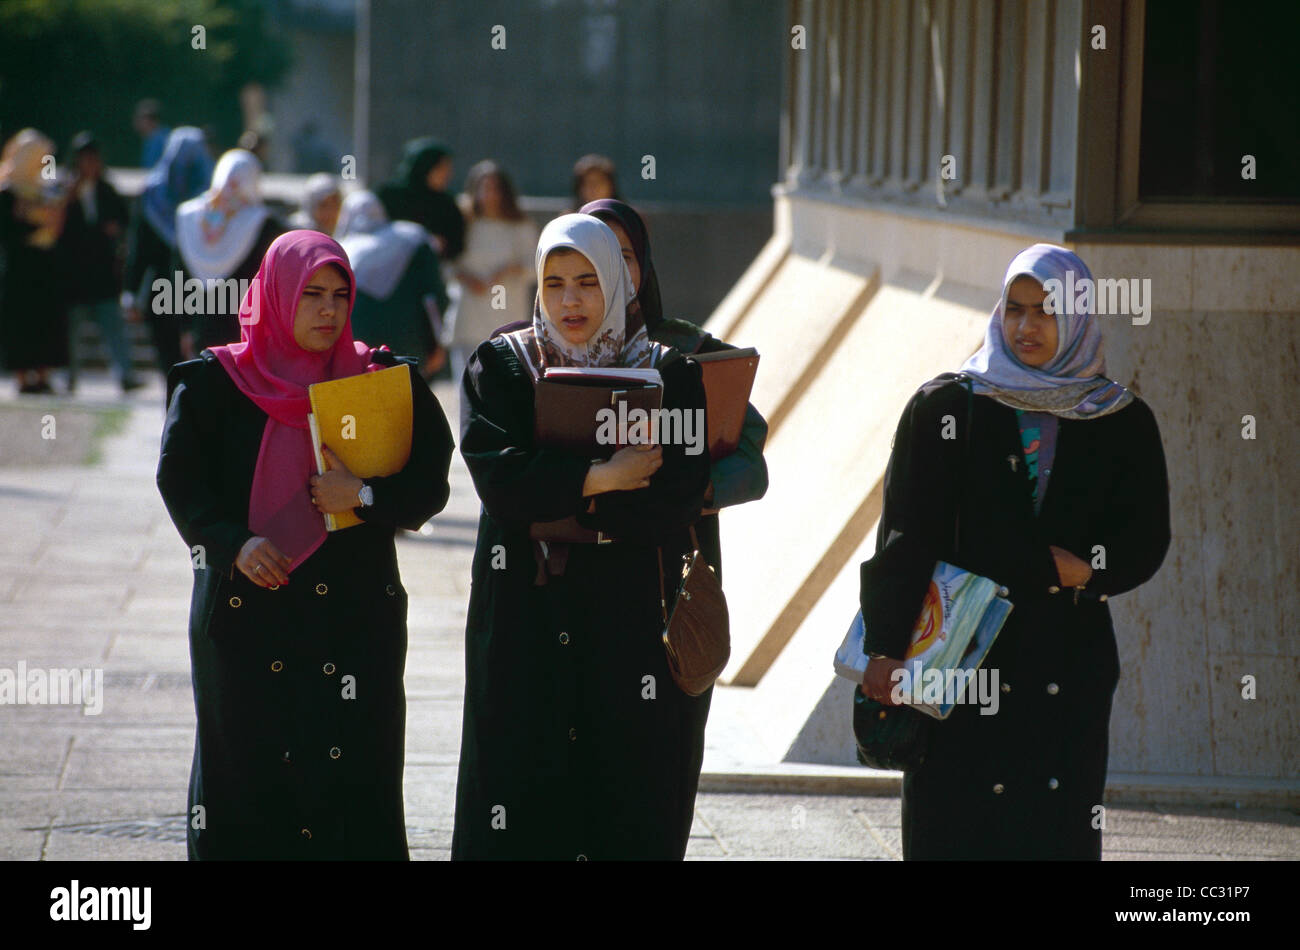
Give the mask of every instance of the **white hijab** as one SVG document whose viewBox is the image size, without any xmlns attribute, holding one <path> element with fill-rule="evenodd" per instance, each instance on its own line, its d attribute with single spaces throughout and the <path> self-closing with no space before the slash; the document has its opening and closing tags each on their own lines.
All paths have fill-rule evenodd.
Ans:
<svg viewBox="0 0 1300 950">
<path fill-rule="evenodd" d="M 254 248 L 268 214 L 260 193 L 261 164 L 252 153 L 242 149 L 233 149 L 222 155 L 213 173 L 212 182 L 207 192 L 178 206 L 176 223 L 177 245 L 188 274 L 203 280 L 230 277 Z"/>
<path fill-rule="evenodd" d="M 321 172 L 309 176 L 304 183 L 302 200 L 299 209 L 292 214 L 289 223 L 295 228 L 300 229 L 321 230 L 316 221 L 315 214 L 320 204 L 332 195 L 342 194 L 337 177 L 329 173 Z"/>
<path fill-rule="evenodd" d="M 656 352 L 643 325 L 628 340 L 626 330 L 627 305 L 634 296 L 631 279 L 617 237 L 605 223 L 590 215 L 574 213 L 560 216 L 548 223 L 540 234 L 535 257 L 536 274 L 539 290 L 534 312 L 532 329 L 546 365 L 590 367 L 634 367 L 650 365 Z M 595 269 L 605 304 L 603 319 L 593 336 L 583 345 L 566 341 L 546 313 L 543 295 L 545 262 L 551 251 L 562 247 L 572 248 L 587 258 Z"/>
<path fill-rule="evenodd" d="M 394 292 L 417 249 L 428 241 L 428 234 L 421 225 L 407 221 L 389 222 L 381 203 L 373 192 L 363 190 L 350 193 L 344 200 L 335 236 L 347 253 L 352 266 L 358 290 L 378 300 L 385 300 Z"/>
</svg>

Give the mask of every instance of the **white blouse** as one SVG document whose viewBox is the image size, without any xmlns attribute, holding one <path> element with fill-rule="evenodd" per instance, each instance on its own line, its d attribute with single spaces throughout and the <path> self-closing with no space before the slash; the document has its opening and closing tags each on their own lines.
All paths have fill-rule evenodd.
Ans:
<svg viewBox="0 0 1300 950">
<path fill-rule="evenodd" d="M 513 321 L 531 318 L 533 302 L 532 286 L 535 282 L 534 261 L 539 231 L 530 217 L 515 221 L 486 218 L 471 220 L 467 227 L 465 249 L 453 266 L 454 270 L 465 271 L 486 282 L 499 269 L 512 264 L 518 264 L 522 270 L 498 282 L 502 291 L 489 288 L 487 293 L 478 296 L 456 282 L 450 289 L 452 300 L 449 310 L 450 344 L 456 346 L 474 346 L 486 339 L 496 328 Z"/>
</svg>

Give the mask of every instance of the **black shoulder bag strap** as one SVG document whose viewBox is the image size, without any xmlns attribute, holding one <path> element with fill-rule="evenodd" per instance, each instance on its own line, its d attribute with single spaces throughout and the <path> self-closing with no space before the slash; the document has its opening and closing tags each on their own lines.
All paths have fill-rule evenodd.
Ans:
<svg viewBox="0 0 1300 950">
<path fill-rule="evenodd" d="M 964 384 L 967 390 L 965 427 L 962 459 L 955 508 L 952 555 L 951 563 L 955 564 L 960 546 L 960 529 L 961 511 L 969 474 L 971 435 L 973 427 L 973 383 L 971 377 L 963 373 L 956 378 Z"/>
</svg>

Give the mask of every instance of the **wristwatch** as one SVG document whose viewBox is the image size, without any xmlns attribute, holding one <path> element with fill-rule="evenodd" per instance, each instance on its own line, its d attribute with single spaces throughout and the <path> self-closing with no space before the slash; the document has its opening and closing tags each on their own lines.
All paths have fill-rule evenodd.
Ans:
<svg viewBox="0 0 1300 950">
<path fill-rule="evenodd" d="M 373 488 L 369 485 L 364 483 L 359 490 L 357 495 L 360 507 L 367 508 L 372 506 L 374 502 L 373 493 Z"/>
</svg>

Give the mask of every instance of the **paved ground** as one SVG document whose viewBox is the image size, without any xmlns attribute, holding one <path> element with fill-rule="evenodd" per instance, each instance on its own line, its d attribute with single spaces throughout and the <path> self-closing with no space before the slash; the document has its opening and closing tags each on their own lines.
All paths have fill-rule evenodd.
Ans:
<svg viewBox="0 0 1300 950">
<path fill-rule="evenodd" d="M 191 577 L 186 550 L 166 515 L 153 484 L 162 414 L 160 381 L 124 400 L 103 374 L 84 379 L 76 400 L 16 401 L 10 380 L 0 378 L 0 497 L 4 528 L 0 533 L 0 668 L 102 668 L 107 698 L 102 714 L 86 717 L 79 708 L 46 705 L 0 706 L 0 859 L 185 859 L 183 806 L 194 732 L 185 628 Z M 478 503 L 459 455 L 452 468 L 452 499 L 429 536 L 405 534 L 397 546 L 410 601 L 406 803 L 412 855 L 419 859 L 445 859 L 449 854 L 463 682 L 463 626 Z M 899 858 L 899 801 L 890 795 L 700 793 L 688 858 Z M 1114 805 L 1108 812 L 1107 859 L 1259 859 L 1300 857 L 1300 816 L 1291 811 Z M 81 466 L 104 410 L 121 404 L 132 409 L 119 432 L 102 440 L 99 465 Z M 737 734 L 721 701 L 709 731 L 711 760 L 727 759 L 726 737 Z M 56 432 L 71 444 L 54 449 L 39 444 L 44 414 L 70 422 Z M 455 420 L 454 392 L 440 386 L 439 398 Z"/>
</svg>

